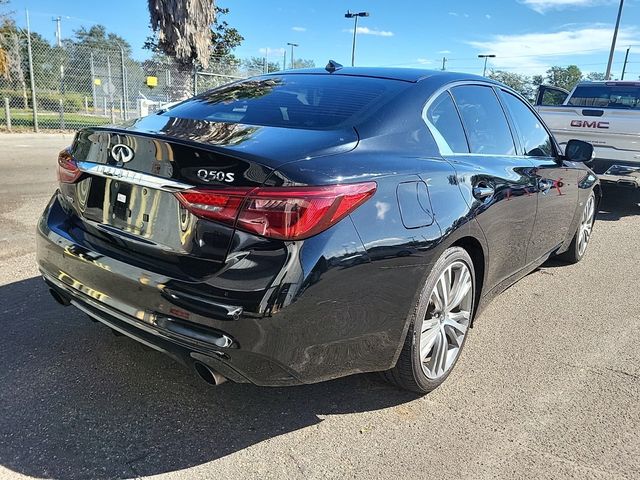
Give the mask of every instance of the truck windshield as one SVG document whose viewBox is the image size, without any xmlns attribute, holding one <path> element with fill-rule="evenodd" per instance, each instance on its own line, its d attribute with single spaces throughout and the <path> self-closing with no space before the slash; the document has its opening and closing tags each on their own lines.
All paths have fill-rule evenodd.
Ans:
<svg viewBox="0 0 640 480">
<path fill-rule="evenodd" d="M 624 109 L 640 109 L 640 83 L 635 85 L 607 85 L 603 84 L 593 85 L 581 85 L 577 86 L 573 94 L 568 101 L 568 105 L 576 106 L 613 108 Z"/>
</svg>

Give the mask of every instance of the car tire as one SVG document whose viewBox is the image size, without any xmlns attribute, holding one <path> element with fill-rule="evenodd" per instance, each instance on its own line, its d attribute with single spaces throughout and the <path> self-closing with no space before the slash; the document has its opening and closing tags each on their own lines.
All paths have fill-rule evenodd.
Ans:
<svg viewBox="0 0 640 480">
<path fill-rule="evenodd" d="M 574 264 L 582 260 L 585 256 L 595 220 L 595 214 L 597 203 L 595 194 L 592 190 L 585 204 L 581 218 L 571 243 L 567 251 L 559 255 L 558 258 L 568 264 Z"/>
<path fill-rule="evenodd" d="M 446 249 L 432 268 L 411 315 L 410 324 L 402 349 L 395 367 L 383 373 L 383 377 L 388 381 L 404 389 L 423 394 L 430 392 L 444 382 L 451 372 L 459 357 L 465 342 L 475 309 L 475 274 L 473 262 L 465 249 L 458 247 Z M 457 305 L 453 304 L 467 287 L 468 291 Z M 448 293 L 443 292 L 448 282 L 450 289 Z M 448 301 L 450 303 L 444 309 L 440 306 Z"/>
</svg>

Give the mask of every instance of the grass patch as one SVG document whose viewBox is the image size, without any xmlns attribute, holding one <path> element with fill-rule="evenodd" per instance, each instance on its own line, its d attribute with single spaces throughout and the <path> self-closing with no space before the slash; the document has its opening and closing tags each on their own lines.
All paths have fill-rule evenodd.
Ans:
<svg viewBox="0 0 640 480">
<path fill-rule="evenodd" d="M 60 119 L 60 115 L 56 113 L 39 113 L 38 116 L 39 129 L 70 130 L 75 130 L 91 126 L 103 125 L 110 123 L 110 117 L 104 117 L 74 113 L 64 113 L 64 128 L 61 124 Z M 12 127 L 18 130 L 33 129 L 33 117 L 32 112 L 21 110 L 11 110 L 11 117 Z M 6 130 L 6 120 L 3 111 L 0 117 L 0 127 Z"/>
</svg>

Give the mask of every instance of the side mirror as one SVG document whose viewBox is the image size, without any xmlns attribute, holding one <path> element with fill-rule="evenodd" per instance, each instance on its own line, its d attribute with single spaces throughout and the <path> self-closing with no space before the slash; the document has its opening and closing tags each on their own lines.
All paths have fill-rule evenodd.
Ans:
<svg viewBox="0 0 640 480">
<path fill-rule="evenodd" d="M 584 163 L 589 163 L 594 157 L 594 150 L 593 145 L 587 142 L 579 140 L 573 139 L 569 140 L 565 148 L 565 158 L 570 161 Z"/>
</svg>

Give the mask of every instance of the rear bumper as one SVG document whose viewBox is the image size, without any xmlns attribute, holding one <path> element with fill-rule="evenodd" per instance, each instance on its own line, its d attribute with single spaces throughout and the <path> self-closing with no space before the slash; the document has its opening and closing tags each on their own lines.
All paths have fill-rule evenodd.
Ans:
<svg viewBox="0 0 640 480">
<path fill-rule="evenodd" d="M 229 356 L 222 351 L 225 345 L 230 346 L 233 342 L 229 337 L 223 334 L 208 334 L 209 338 L 205 340 L 197 330 L 191 330 L 180 325 L 165 325 L 165 328 L 159 328 L 111 308 L 91 297 L 55 278 L 49 274 L 41 271 L 43 277 L 48 286 L 70 302 L 74 306 L 88 315 L 115 330 L 135 340 L 170 356 L 187 367 L 196 362 L 204 363 L 234 382 L 241 383 L 247 383 L 252 381 L 227 363 Z M 292 379 L 291 382 L 284 381 L 283 385 L 300 383 Z"/>
<path fill-rule="evenodd" d="M 231 288 L 247 287 L 243 271 L 233 273 L 234 277 L 217 274 L 200 282 L 172 278 L 103 251 L 88 238 L 77 239 L 67 227 L 69 220 L 56 194 L 38 223 L 37 248 L 38 266 L 47 284 L 77 308 L 117 331 L 167 354 L 187 365 L 201 361 L 231 380 L 265 386 L 280 386 L 313 383 L 351 374 L 388 369 L 393 366 L 410 305 L 392 310 L 362 297 L 362 290 L 373 293 L 384 288 L 371 274 L 372 268 L 364 249 L 357 249 L 364 259 L 348 266 L 332 258 L 328 252 L 339 252 L 347 240 L 357 236 L 351 221 L 341 222 L 311 243 L 292 245 L 267 289 L 240 292 Z M 225 294 L 213 298 L 207 289 L 217 282 L 229 287 Z M 250 299 L 242 303 L 239 293 Z"/>
</svg>

